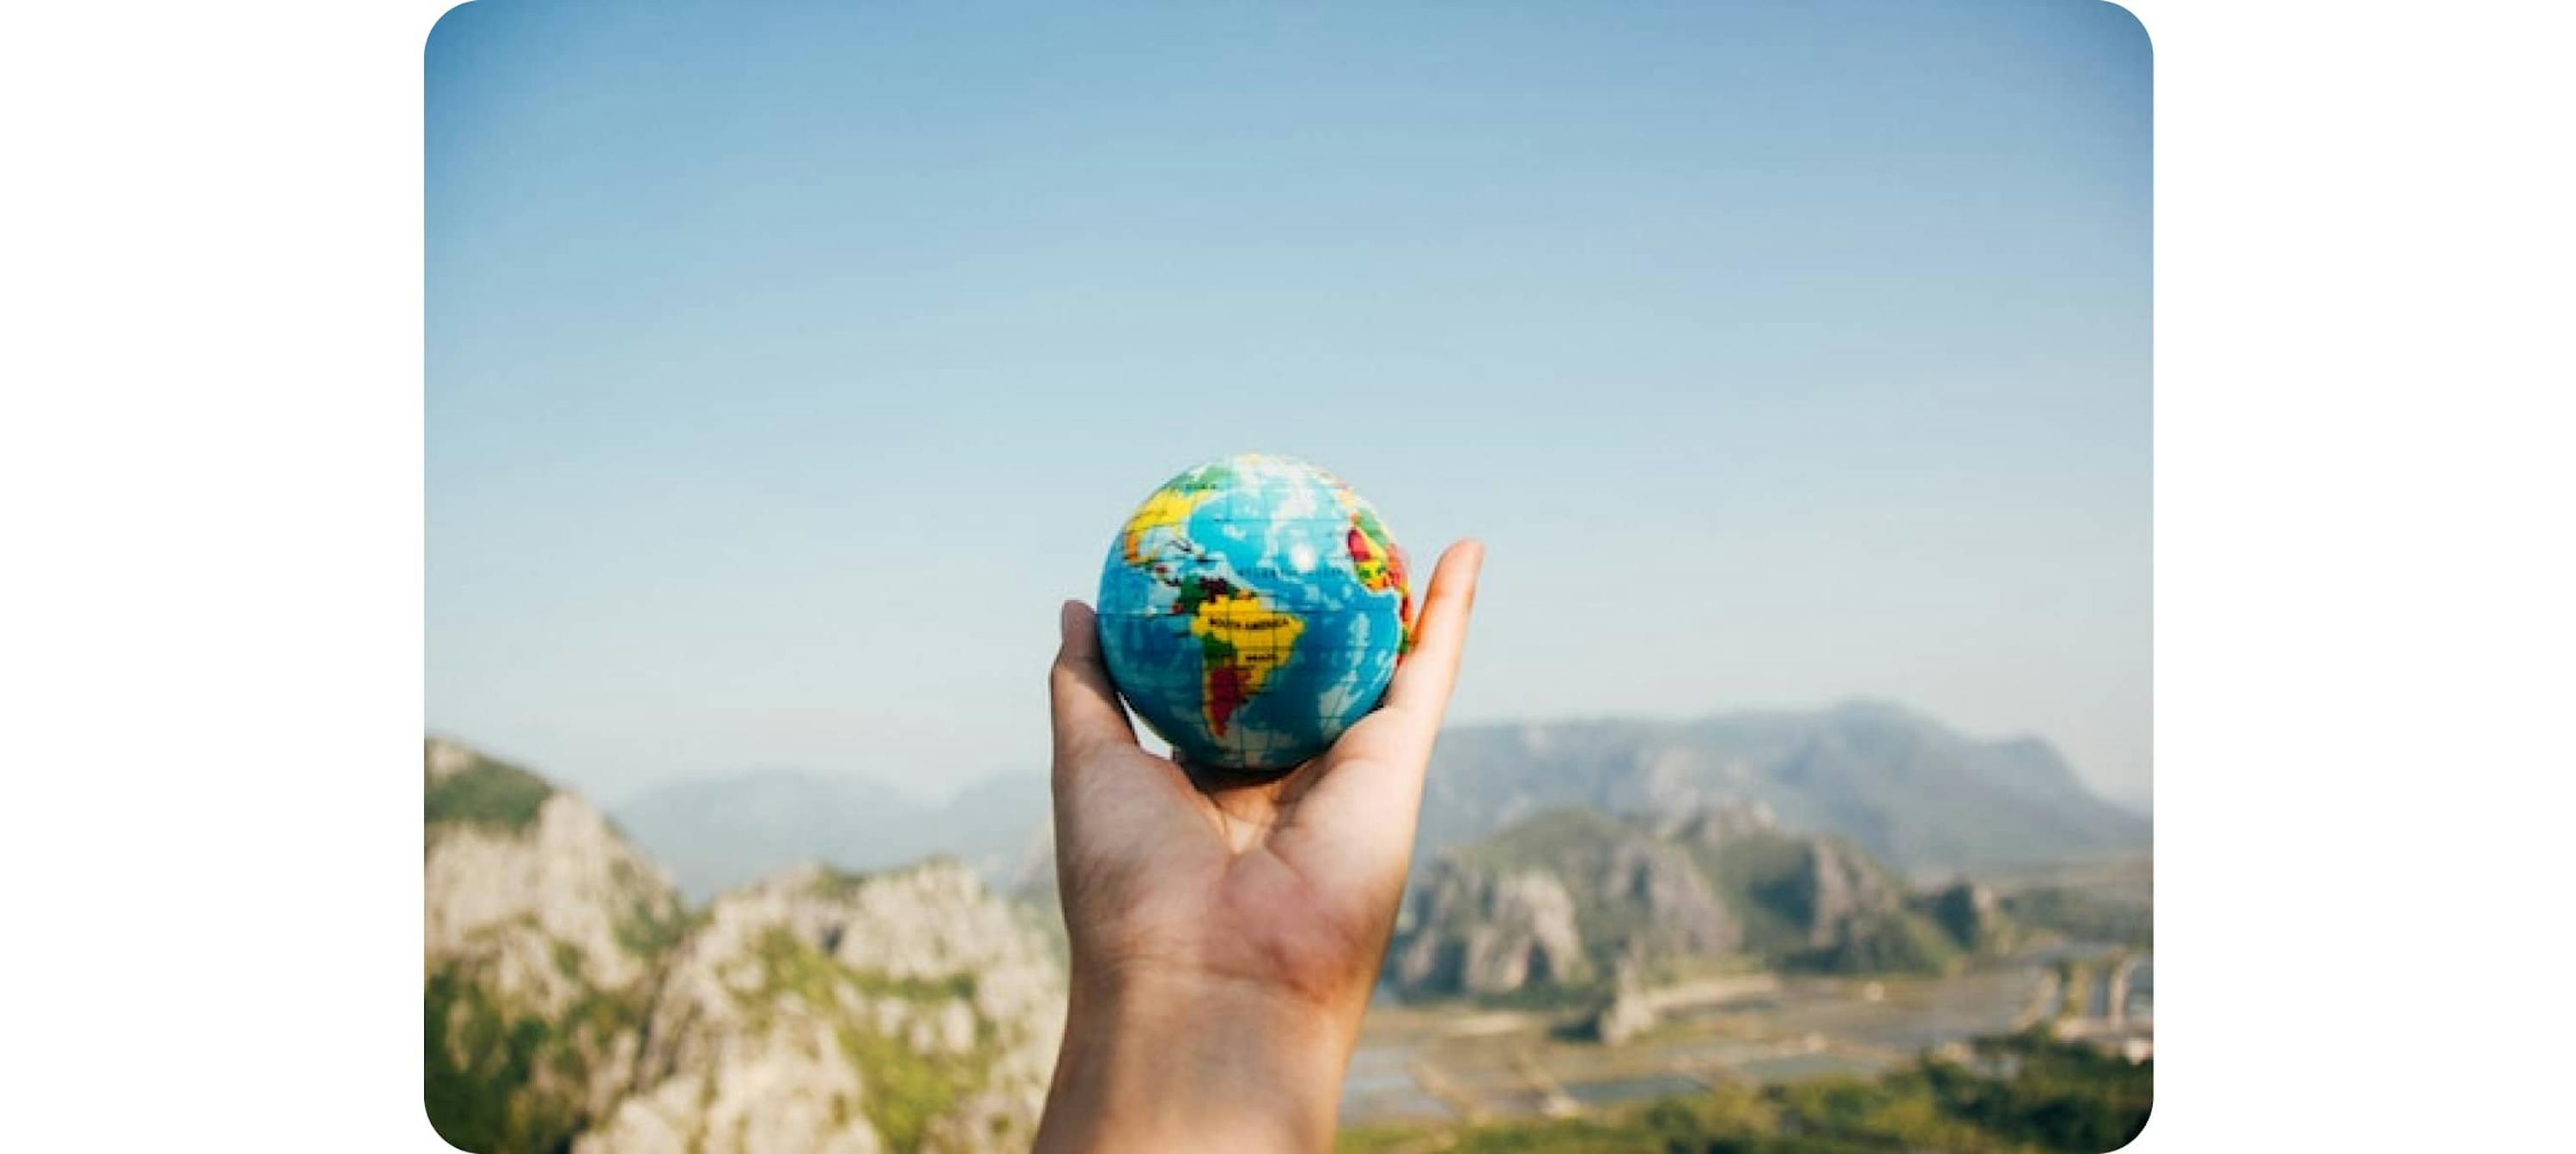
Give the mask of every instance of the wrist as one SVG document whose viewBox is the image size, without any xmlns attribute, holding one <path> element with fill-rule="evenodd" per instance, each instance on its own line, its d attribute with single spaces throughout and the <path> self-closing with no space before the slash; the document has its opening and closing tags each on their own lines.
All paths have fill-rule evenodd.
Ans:
<svg viewBox="0 0 2576 1154">
<path fill-rule="evenodd" d="M 1331 1143 L 1341 1084 L 1363 1005 L 1347 1008 L 1283 992 L 1274 984 L 1205 973 L 1130 970 L 1075 974 L 1065 1034 L 1037 1144 L 1039 1150 L 1172 1150 L 1323 1151 Z"/>
</svg>

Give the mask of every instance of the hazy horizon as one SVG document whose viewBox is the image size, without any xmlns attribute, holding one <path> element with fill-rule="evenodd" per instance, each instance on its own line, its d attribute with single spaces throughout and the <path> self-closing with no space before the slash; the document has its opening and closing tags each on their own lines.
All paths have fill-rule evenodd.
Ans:
<svg viewBox="0 0 2576 1154">
<path fill-rule="evenodd" d="M 890 778 L 855 768 L 781 763 L 760 763 L 644 782 L 612 794 L 597 793 L 568 778 L 556 778 L 546 765 L 475 741 L 471 736 L 432 729 L 427 736 L 457 742 L 577 789 L 603 809 L 612 810 L 676 787 L 776 776 L 845 780 L 889 788 L 910 803 L 933 807 L 948 804 L 976 790 L 1015 777 L 1042 789 L 1047 770 L 1043 764 L 999 770 L 978 778 L 919 781 Z M 1663 716 L 1594 714 L 1504 719 L 1463 720 L 1452 717 L 1445 729 L 1488 726 L 1541 726 L 1602 723 L 1685 724 L 1744 715 L 1775 713 L 1811 714 L 1856 707 L 1893 707 L 1921 716 L 1979 742 L 1998 743 L 2021 739 L 2047 740 L 2040 734 L 2025 732 L 1980 733 L 1949 727 L 1945 721 L 1899 702 L 1873 698 L 1851 697 L 1802 706 L 1773 706 L 1712 709 L 1689 715 Z M 2108 792 L 2088 779 L 2082 783 L 2104 800 L 2143 813 L 2152 810 L 2151 789 L 2132 796 Z M 1158 752 L 1165 748 L 1151 732 L 1139 726 L 1140 741 Z"/>
<path fill-rule="evenodd" d="M 1151 486 L 1196 461 L 1253 449 L 1314 459 L 1368 494 L 1423 569 L 1448 540 L 1473 533 L 1491 549 L 1455 722 L 1660 717 L 1885 699 L 1976 737 L 2040 736 L 2099 794 L 2142 807 L 2151 789 L 2148 57 L 2133 19 L 2111 4 L 1836 4 L 1720 10 L 985 8 L 974 11 L 480 1 L 443 18 L 427 49 L 428 726 L 617 803 L 664 783 L 767 766 L 874 777 L 926 798 L 1045 762 L 1043 675 L 1061 597 L 1091 597 L 1111 532 Z"/>
</svg>

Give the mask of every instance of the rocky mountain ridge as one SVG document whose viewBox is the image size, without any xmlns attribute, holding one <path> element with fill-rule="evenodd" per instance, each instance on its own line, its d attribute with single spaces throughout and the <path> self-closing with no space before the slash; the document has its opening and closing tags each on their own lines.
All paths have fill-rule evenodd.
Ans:
<svg viewBox="0 0 2576 1154">
<path fill-rule="evenodd" d="M 688 910 L 666 876 L 580 798 L 450 741 L 427 743 L 426 1100 L 432 1122 L 451 1143 L 473 1151 L 647 1152 L 997 1150 L 1027 1147 L 1062 1026 L 1062 971 L 1046 939 L 1024 911 L 990 894 L 973 871 L 949 859 L 867 876 L 802 864 Z"/>
<path fill-rule="evenodd" d="M 1720 799 L 1679 811 L 1618 818 L 1579 807 L 1548 810 L 1439 857 L 1422 872 L 1389 955 L 1386 977 L 1405 995 L 1506 995 L 1530 989 L 1599 990 L 1620 977 L 1736 959 L 1757 967 L 1843 972 L 1940 972 L 1971 952 L 1997 948 L 2011 933 L 1993 892 L 1969 882 L 1911 894 L 1895 874 L 1841 837 L 1788 834 L 1759 803 Z"/>
</svg>

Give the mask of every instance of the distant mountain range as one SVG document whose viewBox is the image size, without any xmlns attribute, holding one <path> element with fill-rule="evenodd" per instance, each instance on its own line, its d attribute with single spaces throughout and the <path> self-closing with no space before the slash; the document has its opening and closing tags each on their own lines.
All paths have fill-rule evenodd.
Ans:
<svg viewBox="0 0 2576 1154">
<path fill-rule="evenodd" d="M 1444 731 L 1426 787 L 1416 865 L 1543 810 L 1577 806 L 1611 814 L 1677 814 L 1714 800 L 1741 799 L 1765 805 L 1785 831 L 1840 836 L 1899 872 L 1917 877 L 2028 868 L 2139 852 L 2150 842 L 2150 820 L 2090 793 L 2051 746 L 2034 738 L 1979 741 L 1896 705 L 1857 702 L 1815 711 L 1740 712 L 1681 722 L 1622 720 L 1456 726 Z M 861 870 L 896 865 L 936 852 L 957 856 L 1000 882 L 1020 878 L 1043 853 L 1049 801 L 1042 766 L 1022 776 L 986 780 L 944 804 L 926 805 L 857 777 L 774 771 L 682 783 L 633 800 L 612 812 L 620 827 L 671 871 L 686 894 L 700 898 L 805 858 Z"/>
<path fill-rule="evenodd" d="M 1570 804 L 1612 813 L 1672 813 L 1718 797 L 1746 799 L 1767 806 L 1789 832 L 1841 835 L 1900 871 L 1923 875 L 2015 869 L 2139 852 L 2150 844 L 2150 820 L 2090 793 L 2055 749 L 2040 739 L 1975 740 L 1900 706 L 1863 700 L 1816 711 L 1736 712 L 1683 723 L 1624 720 L 1456 727 L 1443 732 L 1426 789 L 1418 858 L 1484 836 L 1529 813 Z"/>
</svg>

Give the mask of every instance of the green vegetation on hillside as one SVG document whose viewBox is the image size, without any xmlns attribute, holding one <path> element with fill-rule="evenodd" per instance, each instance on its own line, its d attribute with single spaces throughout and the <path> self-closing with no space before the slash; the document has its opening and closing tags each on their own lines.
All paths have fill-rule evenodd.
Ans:
<svg viewBox="0 0 2576 1154">
<path fill-rule="evenodd" d="M 1608 851 L 1631 832 L 1620 821 L 1597 810 L 1559 806 L 1539 812 L 1491 836 L 1458 848 L 1455 855 L 1464 865 L 1495 870 L 1562 869 L 1571 864 L 1593 864 L 1606 859 Z"/>
<path fill-rule="evenodd" d="M 773 927 L 760 938 L 757 949 L 764 987 L 744 1002 L 758 1014 L 773 1013 L 789 994 L 806 1008 L 832 1016 L 835 1035 L 852 1065 L 863 1074 L 860 1108 L 890 1151 L 918 1150 L 930 1123 L 951 1110 L 980 1084 L 993 1059 L 987 1030 L 980 1021 L 974 1049 L 965 1054 L 917 1052 L 907 1040 L 881 1032 L 872 1014 L 843 1012 L 845 991 L 930 1007 L 952 999 L 971 999 L 975 987 L 971 974 L 929 980 L 853 970 L 784 927 Z M 846 1109 L 846 1103 L 836 1097 L 836 1109 Z"/>
<path fill-rule="evenodd" d="M 1773 833 L 1729 838 L 1717 846 L 1693 845 L 1690 850 L 1705 874 L 1734 881 L 1720 890 L 1743 929 L 1748 950 L 1759 953 L 1784 952 L 1805 947 L 1807 931 L 1805 921 L 1812 903 L 1802 875 L 1808 860 L 1808 848 L 1796 839 Z"/>
<path fill-rule="evenodd" d="M 1935 976 L 1951 971 L 1963 960 L 1970 946 L 1955 939 L 1923 915 L 1905 910 L 1871 912 L 1854 919 L 1841 939 L 1828 946 L 1791 953 L 1784 959 L 1784 968 L 1796 971 L 1852 975 L 1869 974 L 1907 974 Z"/>
<path fill-rule="evenodd" d="M 2077 940 L 2107 942 L 2141 948 L 2152 947 L 2153 910 L 2145 904 L 2123 901 L 2073 886 L 2041 886 L 2005 895 L 2002 907 L 2016 922 L 2038 929 L 2052 931 Z"/>
<path fill-rule="evenodd" d="M 642 1007 L 632 998 L 593 991 L 585 994 L 559 1021 L 513 1011 L 496 1004 L 469 973 L 452 970 L 431 973 L 425 993 L 425 1109 L 434 1129 L 453 1146 L 474 1152 L 559 1151 L 585 1122 L 580 1092 L 593 1060 L 614 1033 L 635 1025 Z M 558 954 L 558 967 L 569 964 Z"/>
<path fill-rule="evenodd" d="M 432 825 L 450 822 L 476 824 L 513 832 L 530 827 L 553 789 L 546 781 L 518 767 L 478 756 L 470 766 L 428 783 L 425 792 L 426 821 Z"/>
<path fill-rule="evenodd" d="M 1980 1040 L 1967 1063 L 1928 1057 L 1908 1068 L 1874 1079 L 1843 1076 L 1759 1088 L 1728 1082 L 1709 1091 L 1574 1119 L 1520 1120 L 1473 1125 L 1413 1124 L 1358 1128 L 1340 1136 L 1338 1150 L 1371 1154 L 1438 1150 L 1474 1154 L 1615 1154 L 1874 1154 L 1887 1151 L 1934 1150 L 1963 1154 L 2100 1154 L 2126 1144 L 2144 1128 L 2152 1101 L 2152 1062 L 2135 1064 L 2035 1032 Z"/>
<path fill-rule="evenodd" d="M 1822 901 L 1811 860 L 1828 851 L 1890 894 L 1902 890 L 1902 882 L 1854 844 L 1838 837 L 1803 839 L 1774 833 L 1731 837 L 1715 848 L 1694 847 L 1705 868 L 1720 878 L 1738 879 L 1737 885 L 1720 891 L 1745 926 L 1747 948 L 1774 958 L 1787 970 L 1841 974 L 1892 973 L 1936 975 L 1950 971 L 1976 944 L 1947 932 L 1940 924 L 1898 904 L 1858 911 L 1835 942 L 1811 946 L 1806 935 Z"/>
<path fill-rule="evenodd" d="M 556 1104 L 530 1101 L 519 1096 L 536 1071 L 550 1029 L 545 1022 L 530 1016 L 511 1020 L 496 1010 L 472 985 L 451 974 L 436 973 L 428 981 L 425 1004 L 425 1109 L 434 1128 L 449 1144 L 468 1151 L 547 1150 L 570 1135 L 576 1121 Z"/>
<path fill-rule="evenodd" d="M 627 898 L 612 922 L 612 932 L 621 949 L 639 958 L 653 958 L 674 945 L 702 918 L 687 911 L 677 899 L 655 881 L 640 875 L 641 866 L 622 860 L 611 864 L 611 878 Z"/>
</svg>

